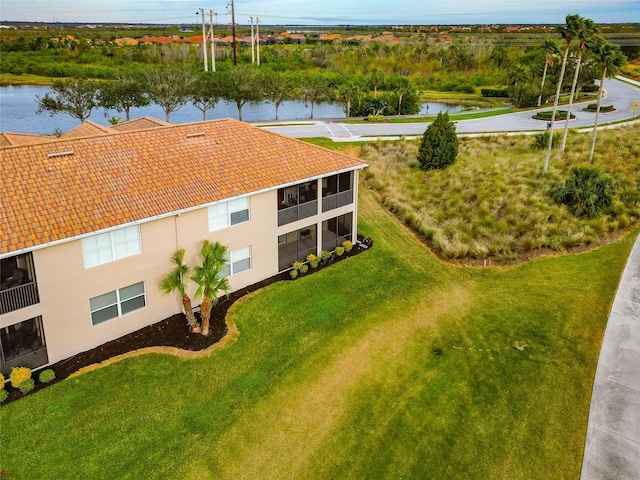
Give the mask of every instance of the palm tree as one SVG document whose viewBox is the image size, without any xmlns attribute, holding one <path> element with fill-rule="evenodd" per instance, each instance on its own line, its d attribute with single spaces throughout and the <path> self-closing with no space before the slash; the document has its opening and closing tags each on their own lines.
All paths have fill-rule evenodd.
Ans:
<svg viewBox="0 0 640 480">
<path fill-rule="evenodd" d="M 202 260 L 202 264 L 198 266 L 194 267 L 191 279 L 198 284 L 198 288 L 195 294 L 196 298 L 202 297 L 202 301 L 200 307 L 202 319 L 202 329 L 201 333 L 205 336 L 209 334 L 209 325 L 211 310 L 218 300 L 218 292 L 222 291 L 226 294 L 228 294 L 230 287 L 228 280 L 221 277 L 221 273 L 226 261 L 225 256 L 227 252 L 227 248 L 218 242 L 213 243 L 208 240 L 202 240 L 200 254 Z"/>
<path fill-rule="evenodd" d="M 164 294 L 170 294 L 177 290 L 180 294 L 184 311 L 188 325 L 192 331 L 196 333 L 200 332 L 200 328 L 193 312 L 190 298 L 186 291 L 186 287 L 185 280 L 189 278 L 189 267 L 184 262 L 185 249 L 179 249 L 172 255 L 172 262 L 175 268 L 165 276 L 160 282 L 159 287 Z"/>
<path fill-rule="evenodd" d="M 568 55 L 573 38 L 582 28 L 583 18 L 579 15 L 575 14 L 566 16 L 566 25 L 558 28 L 559 32 L 565 40 L 566 44 L 560 74 L 558 80 L 551 119 L 550 132 L 546 155 L 543 170 L 546 174 L 548 167 L 551 153 L 553 133 L 555 120 L 561 88 L 564 77 Z"/>
<path fill-rule="evenodd" d="M 348 82 L 339 86 L 338 91 L 339 96 L 345 103 L 345 108 L 346 118 L 350 117 L 351 108 L 352 100 L 357 96 L 359 87 L 356 83 L 352 82 Z"/>
<path fill-rule="evenodd" d="M 593 156 L 595 147 L 597 132 L 598 120 L 601 104 L 604 82 L 605 78 L 609 78 L 616 75 L 619 67 L 623 65 L 626 61 L 626 57 L 622 53 L 619 46 L 607 42 L 601 45 L 597 48 L 596 53 L 598 60 L 601 64 L 603 69 L 599 87 L 596 114 L 592 136 L 591 148 L 590 150 L 589 161 L 593 163 Z"/>
<path fill-rule="evenodd" d="M 548 67 L 553 64 L 553 57 L 559 53 L 558 48 L 552 40 L 546 40 L 542 48 L 545 54 L 545 63 L 540 90 L 540 94 L 538 98 L 537 105 L 540 108 L 541 104 L 544 88 Z"/>
<path fill-rule="evenodd" d="M 561 143 L 560 147 L 560 151 L 564 153 L 569 124 L 574 96 L 576 92 L 576 87 L 580 71 L 582 57 L 584 52 L 588 46 L 592 48 L 602 41 L 599 35 L 599 27 L 591 20 L 585 18 L 577 34 L 579 41 L 579 47 L 575 70 L 569 98 L 568 110 Z"/>
</svg>

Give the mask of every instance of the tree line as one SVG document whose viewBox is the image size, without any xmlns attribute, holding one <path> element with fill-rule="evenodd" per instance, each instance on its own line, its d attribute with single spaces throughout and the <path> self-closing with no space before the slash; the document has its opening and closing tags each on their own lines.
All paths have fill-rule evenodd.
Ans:
<svg viewBox="0 0 640 480">
<path fill-rule="evenodd" d="M 279 119 L 279 108 L 283 102 L 293 100 L 303 101 L 311 106 L 311 118 L 313 118 L 315 105 L 322 102 L 342 102 L 347 116 L 416 114 L 420 109 L 420 99 L 417 89 L 410 80 L 397 74 L 388 75 L 378 70 L 367 76 L 340 75 L 331 73 L 281 72 L 244 64 L 237 67 L 215 72 L 195 72 L 190 68 L 173 65 L 158 65 L 136 70 L 120 71 L 113 80 L 72 79 L 56 80 L 44 96 L 36 98 L 39 113 L 64 113 L 84 122 L 97 107 L 124 113 L 127 121 L 132 108 L 147 106 L 152 103 L 161 106 L 169 123 L 171 114 L 190 102 L 201 112 L 205 121 L 208 112 L 222 99 L 236 104 L 238 111 L 238 117 L 241 121 L 243 105 L 269 101 L 273 103 L 275 119 Z"/>
</svg>

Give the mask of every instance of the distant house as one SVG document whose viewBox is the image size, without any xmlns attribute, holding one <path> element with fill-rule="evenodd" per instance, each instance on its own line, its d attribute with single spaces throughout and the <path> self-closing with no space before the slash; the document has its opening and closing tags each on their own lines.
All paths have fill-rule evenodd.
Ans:
<svg viewBox="0 0 640 480">
<path fill-rule="evenodd" d="M 179 248 L 186 248 L 186 263 L 196 264 L 200 240 L 219 241 L 230 249 L 225 273 L 234 291 L 288 269 L 294 261 L 338 246 L 345 240 L 356 241 L 358 172 L 367 165 L 354 158 L 229 119 L 174 125 L 146 117 L 106 128 L 88 121 L 59 138 L 5 133 L 0 135 L 0 175 L 4 184 L 0 192 L 0 371 L 6 374 L 14 366 L 42 367 L 80 353 L 182 311 L 178 296 L 163 296 L 157 287 L 160 280 L 171 268 L 170 257 Z"/>
</svg>

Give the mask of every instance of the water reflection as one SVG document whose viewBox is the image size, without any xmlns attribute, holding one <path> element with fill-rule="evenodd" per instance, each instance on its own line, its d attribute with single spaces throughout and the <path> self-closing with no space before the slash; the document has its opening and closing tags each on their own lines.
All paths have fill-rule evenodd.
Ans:
<svg viewBox="0 0 640 480">
<path fill-rule="evenodd" d="M 49 89 L 45 86 L 26 86 L 0 86 L 0 131 L 5 132 L 52 134 L 56 129 L 65 132 L 79 125 L 79 121 L 67 115 L 57 114 L 52 117 L 48 114 L 37 114 L 36 95 L 43 97 Z M 275 117 L 275 106 L 270 102 L 262 102 L 256 105 L 246 104 L 242 109 L 243 121 L 272 121 Z M 288 101 L 281 104 L 279 111 L 279 120 L 308 120 L 311 112 L 310 104 L 299 101 Z M 332 118 L 337 119 L 346 117 L 342 104 L 319 103 L 314 106 L 314 119 Z M 170 115 L 170 123 L 184 123 L 202 120 L 202 112 L 189 103 Z M 215 108 L 207 111 L 207 119 L 224 118 L 238 118 L 238 110 L 235 103 L 220 101 Z M 143 108 L 135 108 L 131 110 L 131 119 L 148 116 L 164 120 L 166 115 L 160 106 L 151 105 Z M 108 126 L 110 117 L 120 117 L 124 120 L 125 115 L 112 110 L 106 112 L 102 109 L 95 109 L 89 119 L 99 124 Z M 438 103 L 429 103 L 422 106 L 422 114 L 435 114 L 442 110 L 447 110 L 451 113 L 460 111 L 463 107 Z"/>
</svg>

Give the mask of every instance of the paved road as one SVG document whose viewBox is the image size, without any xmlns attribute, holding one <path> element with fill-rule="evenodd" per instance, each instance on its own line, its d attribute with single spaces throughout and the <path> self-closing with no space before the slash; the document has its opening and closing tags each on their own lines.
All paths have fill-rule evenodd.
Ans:
<svg viewBox="0 0 640 480">
<path fill-rule="evenodd" d="M 378 136 L 403 136 L 421 135 L 428 125 L 424 123 L 376 124 L 346 124 L 341 121 L 318 121 L 296 125 L 270 126 L 265 128 L 287 136 L 297 138 L 320 137 L 329 137 L 345 140 L 356 140 L 361 137 Z M 458 133 L 504 132 L 514 131 L 533 131 L 546 129 L 547 122 L 531 119 L 535 111 L 526 111 L 481 119 L 461 120 L 456 122 Z M 633 102 L 640 102 L 640 89 L 618 80 L 608 79 L 604 82 L 607 98 L 603 100 L 603 105 L 614 105 L 618 111 L 612 113 L 600 114 L 599 124 L 627 119 L 633 117 L 632 108 Z M 569 123 L 571 127 L 583 127 L 593 125 L 596 114 L 583 111 L 585 104 L 578 104 L 573 106 L 572 111 L 577 117 Z M 555 122 L 556 128 L 563 128 L 565 122 Z M 544 108 L 536 111 L 551 111 L 553 108 Z M 567 106 L 559 108 L 566 110 Z"/>
<path fill-rule="evenodd" d="M 640 237 L 638 237 L 623 273 L 607 324 L 599 358 L 593 389 L 582 470 L 581 480 L 598 480 L 605 479 L 634 480 L 640 478 Z"/>
</svg>

